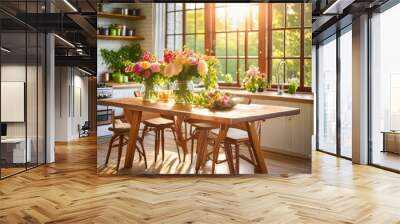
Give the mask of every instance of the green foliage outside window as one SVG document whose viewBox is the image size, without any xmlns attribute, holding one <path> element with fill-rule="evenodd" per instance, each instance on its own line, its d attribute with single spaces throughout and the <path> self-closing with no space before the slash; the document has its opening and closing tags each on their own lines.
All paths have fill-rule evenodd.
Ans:
<svg viewBox="0 0 400 224">
<path fill-rule="evenodd" d="M 296 79 L 300 85 L 300 74 L 304 73 L 304 87 L 311 87 L 311 63 L 312 33 L 311 29 L 312 5 L 307 3 L 303 4 L 304 12 L 304 29 L 301 28 L 302 10 L 302 5 L 298 3 L 273 3 L 272 6 L 271 55 L 266 55 L 267 61 L 263 63 L 271 63 L 271 83 L 276 84 L 279 78 L 284 80 L 287 83 L 289 79 Z M 212 45 L 214 50 L 213 54 L 219 59 L 221 72 L 218 76 L 218 80 L 223 82 L 230 81 L 225 79 L 225 74 L 231 74 L 233 83 L 240 83 L 244 76 L 245 72 L 250 65 L 254 65 L 259 66 L 259 15 L 260 4 L 255 3 L 246 5 L 226 3 L 216 3 L 214 11 L 215 25 L 215 39 Z M 180 3 L 175 3 L 175 10 L 181 14 L 185 19 L 183 39 L 184 45 L 200 53 L 205 53 L 205 21 L 204 4 L 194 3 L 188 3 L 184 6 Z M 286 62 L 285 67 L 278 71 L 278 65 L 283 58 Z M 302 29 L 304 32 L 304 52 L 301 52 L 301 43 Z M 175 44 L 178 39 L 168 36 L 167 43 L 173 40 Z M 304 71 L 300 72 L 301 63 L 304 63 Z M 184 7 L 186 11 L 181 11 Z M 284 73 L 279 75 L 278 72 Z M 304 58 L 300 57 L 304 54 Z"/>
</svg>

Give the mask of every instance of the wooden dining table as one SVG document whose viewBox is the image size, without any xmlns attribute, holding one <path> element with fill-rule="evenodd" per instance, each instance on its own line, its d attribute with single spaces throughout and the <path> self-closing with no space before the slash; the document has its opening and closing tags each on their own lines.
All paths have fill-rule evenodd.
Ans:
<svg viewBox="0 0 400 224">
<path fill-rule="evenodd" d="M 238 104 L 233 108 L 228 110 L 216 111 L 188 104 L 177 104 L 173 101 L 165 102 L 145 102 L 139 97 L 128 97 L 126 98 L 115 98 L 98 100 L 99 105 L 118 107 L 124 109 L 125 117 L 131 126 L 128 144 L 126 152 L 124 167 L 128 169 L 132 167 L 136 143 L 142 117 L 142 112 L 150 112 L 174 117 L 176 135 L 178 144 L 182 149 L 185 158 L 188 152 L 187 142 L 182 132 L 182 125 L 185 119 L 194 119 L 217 124 L 219 127 L 218 137 L 215 139 L 213 149 L 213 158 L 215 162 L 218 157 L 219 147 L 223 142 L 230 127 L 235 126 L 242 126 L 247 131 L 255 157 L 255 173 L 268 173 L 258 134 L 256 130 L 256 122 L 274 118 L 295 115 L 300 113 L 300 109 L 296 108 L 269 105 L 253 104 Z M 230 173 L 235 173 L 234 168 L 232 155 L 230 150 L 224 150 L 229 167 Z M 207 137 L 203 132 L 198 140 L 198 148 L 206 146 Z M 201 166 L 199 159 L 197 159 L 196 170 Z M 212 173 L 214 173 L 215 167 L 213 162 Z"/>
</svg>

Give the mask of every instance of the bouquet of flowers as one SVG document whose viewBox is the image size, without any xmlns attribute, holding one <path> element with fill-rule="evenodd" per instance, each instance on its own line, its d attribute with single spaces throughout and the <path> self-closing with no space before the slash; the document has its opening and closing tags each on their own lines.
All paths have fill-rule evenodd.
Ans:
<svg viewBox="0 0 400 224">
<path fill-rule="evenodd" d="M 164 50 L 164 65 L 163 72 L 164 76 L 168 77 L 172 81 L 176 81 L 175 94 L 175 103 L 192 103 L 193 97 L 190 87 L 189 89 L 189 82 L 194 78 L 205 77 L 208 73 L 208 65 L 205 59 L 204 55 L 194 53 L 193 51 L 185 47 L 183 51 L 176 51 Z"/>
<path fill-rule="evenodd" d="M 157 61 L 155 57 L 149 52 L 144 52 L 141 61 L 128 65 L 125 69 L 125 73 L 132 73 L 136 76 L 138 81 L 144 84 L 144 89 L 145 87 L 143 99 L 145 101 L 151 101 L 157 99 L 157 93 L 155 89 L 155 85 L 161 82 L 163 78 L 161 71 L 163 65 Z"/>
<path fill-rule="evenodd" d="M 258 67 L 251 65 L 247 71 L 246 70 L 246 75 L 243 81 L 243 84 L 246 90 L 253 93 L 257 91 L 260 88 L 264 88 L 266 85 L 267 81 L 265 73 L 262 73 L 260 72 Z"/>
<path fill-rule="evenodd" d="M 185 81 L 191 80 L 191 79 L 206 75 L 208 72 L 208 65 L 201 54 L 196 54 L 191 50 L 186 48 L 182 51 L 176 51 L 164 50 L 164 62 L 165 66 L 164 71 L 164 75 L 174 80 Z"/>
<path fill-rule="evenodd" d="M 230 93 L 222 92 L 218 90 L 212 90 L 210 91 L 204 90 L 194 97 L 194 104 L 198 106 L 205 107 L 211 109 L 217 110 L 221 110 L 233 108 L 236 104 L 236 101 L 235 101 Z"/>
</svg>

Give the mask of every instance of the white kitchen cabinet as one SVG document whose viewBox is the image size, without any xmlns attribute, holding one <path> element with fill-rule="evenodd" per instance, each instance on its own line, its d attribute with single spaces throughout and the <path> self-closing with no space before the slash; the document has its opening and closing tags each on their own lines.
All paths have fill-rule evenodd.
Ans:
<svg viewBox="0 0 400 224">
<path fill-rule="evenodd" d="M 264 150 L 306 158 L 311 158 L 312 141 L 313 131 L 313 104 L 281 101 L 255 99 L 253 103 L 269 105 L 295 107 L 300 109 L 300 114 L 292 116 L 269 119 L 262 124 L 261 139 L 261 145 Z"/>
</svg>

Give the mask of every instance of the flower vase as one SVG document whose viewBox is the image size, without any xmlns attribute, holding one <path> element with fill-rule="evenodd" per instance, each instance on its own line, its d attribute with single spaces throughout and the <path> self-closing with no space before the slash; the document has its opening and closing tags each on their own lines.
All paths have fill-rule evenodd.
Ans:
<svg viewBox="0 0 400 224">
<path fill-rule="evenodd" d="M 145 81 L 141 91 L 142 93 L 144 103 L 145 102 L 153 102 L 157 101 L 158 97 L 158 96 L 155 84 L 151 81 Z"/>
<path fill-rule="evenodd" d="M 193 82 L 191 81 L 186 80 L 180 81 L 182 80 L 177 80 L 175 83 L 174 93 L 175 97 L 175 103 L 180 104 L 191 104 L 193 100 L 193 96 L 192 92 L 194 88 L 193 86 Z"/>
</svg>

